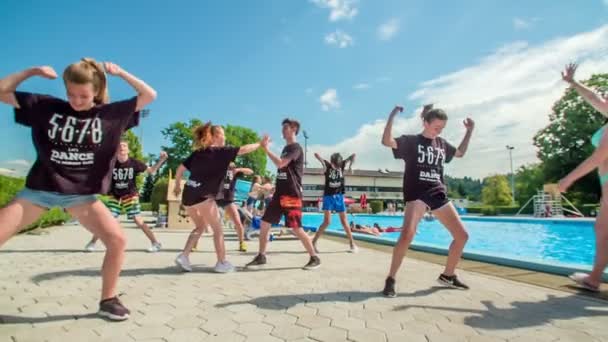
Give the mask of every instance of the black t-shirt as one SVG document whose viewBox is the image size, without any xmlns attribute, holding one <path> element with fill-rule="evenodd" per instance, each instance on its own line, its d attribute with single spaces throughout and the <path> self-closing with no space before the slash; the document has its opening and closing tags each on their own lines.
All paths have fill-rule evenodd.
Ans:
<svg viewBox="0 0 608 342">
<path fill-rule="evenodd" d="M 199 203 L 209 198 L 216 198 L 219 191 L 222 181 L 226 174 L 229 165 L 237 156 L 240 147 L 231 147 L 226 146 L 222 147 L 210 147 L 195 151 L 182 163 L 190 172 L 190 176 L 185 185 L 182 200 L 183 204 L 189 206 Z"/>
<path fill-rule="evenodd" d="M 237 178 L 244 173 L 228 169 L 226 174 L 221 184 L 219 193 L 218 194 L 217 199 L 220 200 L 230 201 L 234 201 L 235 195 L 235 190 Z"/>
<path fill-rule="evenodd" d="M 123 197 L 137 195 L 138 191 L 136 185 L 136 177 L 141 173 L 147 170 L 148 166 L 144 163 L 136 159 L 128 158 L 124 163 L 117 160 L 113 170 L 112 183 L 110 194 L 116 198 L 121 198 Z"/>
<path fill-rule="evenodd" d="M 344 186 L 345 182 L 344 177 L 344 169 L 346 165 L 346 161 L 343 161 L 340 166 L 336 168 L 328 161 L 324 159 L 325 171 L 325 179 L 324 196 L 329 196 L 337 194 L 344 194 L 345 192 Z"/>
<path fill-rule="evenodd" d="M 303 157 L 303 151 L 301 146 L 297 143 L 293 143 L 285 146 L 281 154 L 281 159 L 290 161 L 285 167 L 277 169 L 276 186 L 275 196 L 283 196 L 283 195 L 301 198 L 302 194 Z"/>
<path fill-rule="evenodd" d="M 20 108 L 14 110 L 16 123 L 31 127 L 31 134 L 37 157 L 26 179 L 26 187 L 35 190 L 54 192 L 65 194 L 91 194 L 106 193 L 110 188 L 112 172 L 120 139 L 124 131 L 137 125 L 139 121 L 139 113 L 135 113 L 137 98 L 106 104 L 99 104 L 87 111 L 75 111 L 68 102 L 51 96 L 19 92 L 14 92 Z"/>
<path fill-rule="evenodd" d="M 416 135 L 404 135 L 396 139 L 397 148 L 393 150 L 394 159 L 403 159 L 405 162 L 405 168 L 403 185 L 404 189 L 404 201 L 412 201 L 418 199 L 420 195 L 431 192 L 435 192 L 446 191 L 443 177 L 444 163 L 450 163 L 456 152 L 456 148 L 440 137 L 433 139 L 426 138 L 421 134 Z"/>
</svg>

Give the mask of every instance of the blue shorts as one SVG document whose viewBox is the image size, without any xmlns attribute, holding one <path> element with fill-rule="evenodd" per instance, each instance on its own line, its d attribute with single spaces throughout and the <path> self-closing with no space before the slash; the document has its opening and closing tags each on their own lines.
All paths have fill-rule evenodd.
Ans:
<svg viewBox="0 0 608 342">
<path fill-rule="evenodd" d="M 345 212 L 346 208 L 344 200 L 344 195 L 342 194 L 336 194 L 334 195 L 327 195 L 323 197 L 322 211 L 326 211 Z"/>
<path fill-rule="evenodd" d="M 247 200 L 246 204 L 247 206 L 251 206 L 255 205 L 255 204 L 257 200 L 255 197 L 248 197 Z"/>
<path fill-rule="evenodd" d="M 27 188 L 25 188 L 16 195 L 16 198 L 26 200 L 36 205 L 47 208 L 58 207 L 65 209 L 73 207 L 78 205 L 95 202 L 97 199 L 95 195 L 82 195 L 64 194 L 53 192 L 34 190 Z"/>
</svg>

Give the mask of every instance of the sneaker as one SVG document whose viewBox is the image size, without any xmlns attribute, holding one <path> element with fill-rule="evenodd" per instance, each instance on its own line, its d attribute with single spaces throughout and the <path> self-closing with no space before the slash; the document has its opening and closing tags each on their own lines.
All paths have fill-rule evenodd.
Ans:
<svg viewBox="0 0 608 342">
<path fill-rule="evenodd" d="M 358 253 L 359 251 L 359 250 L 358 246 L 354 245 L 351 245 L 350 248 L 349 252 L 355 254 L 353 253 Z"/>
<path fill-rule="evenodd" d="M 217 273 L 226 273 L 233 272 L 235 269 L 233 265 L 229 262 L 228 261 L 225 261 L 221 262 L 217 262 L 216 267 L 215 265 L 214 271 Z"/>
<path fill-rule="evenodd" d="M 458 279 L 456 275 L 449 276 L 442 274 L 437 279 L 440 284 L 445 285 L 452 288 L 465 290 L 470 288 L 467 285 L 458 280 Z"/>
<path fill-rule="evenodd" d="M 254 267 L 259 267 L 263 266 L 267 263 L 266 256 L 261 254 L 258 254 L 254 259 L 245 266 L 247 268 Z"/>
<path fill-rule="evenodd" d="M 148 252 L 153 253 L 159 252 L 161 250 L 162 246 L 160 243 L 156 242 L 157 243 L 153 243 L 151 247 L 147 249 Z"/>
<path fill-rule="evenodd" d="M 130 314 L 130 310 L 125 307 L 116 296 L 111 298 L 100 301 L 98 315 L 102 316 L 114 321 L 122 321 L 128 319 Z"/>
<path fill-rule="evenodd" d="M 395 279 L 391 277 L 387 277 L 385 281 L 385 286 L 382 292 L 384 296 L 392 298 L 396 297 L 395 286 Z"/>
<path fill-rule="evenodd" d="M 315 255 L 316 256 L 311 256 L 309 262 L 302 268 L 305 270 L 312 270 L 320 267 L 321 263 L 320 259 L 319 257 Z"/>
<path fill-rule="evenodd" d="M 175 260 L 175 264 L 183 271 L 186 272 L 191 272 L 192 270 L 192 268 L 189 260 L 188 257 L 180 253 Z"/>
<path fill-rule="evenodd" d="M 317 243 L 315 242 L 313 242 L 313 247 L 314 251 L 316 254 L 320 254 L 320 253 L 317 247 Z"/>
<path fill-rule="evenodd" d="M 243 241 L 239 243 L 239 249 L 237 249 L 241 252 L 247 252 L 247 246 L 246 242 Z"/>
<path fill-rule="evenodd" d="M 87 252 L 94 252 L 96 249 L 96 243 L 94 242 L 90 242 L 85 246 L 84 251 Z"/>
</svg>

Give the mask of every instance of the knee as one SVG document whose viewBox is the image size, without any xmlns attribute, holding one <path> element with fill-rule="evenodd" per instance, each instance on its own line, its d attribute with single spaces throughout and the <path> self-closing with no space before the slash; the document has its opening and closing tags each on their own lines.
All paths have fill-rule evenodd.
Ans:
<svg viewBox="0 0 608 342">
<path fill-rule="evenodd" d="M 415 228 L 407 227 L 405 227 L 401 236 L 401 241 L 410 243 L 410 242 L 414 239 L 416 231 Z"/>
<path fill-rule="evenodd" d="M 468 241 L 469 237 L 469 235 L 467 231 L 463 229 L 462 232 L 461 232 L 455 236 L 455 240 L 463 244 L 464 244 Z"/>
<path fill-rule="evenodd" d="M 120 230 L 118 230 L 113 232 L 106 235 L 105 236 L 104 241 L 103 241 L 106 246 L 107 249 L 120 250 L 124 250 L 126 247 L 126 243 L 127 243 L 125 234 Z"/>
</svg>

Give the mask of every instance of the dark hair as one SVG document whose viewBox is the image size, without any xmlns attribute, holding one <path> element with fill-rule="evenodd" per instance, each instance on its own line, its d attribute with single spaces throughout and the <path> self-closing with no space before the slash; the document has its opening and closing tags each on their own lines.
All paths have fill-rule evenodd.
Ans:
<svg viewBox="0 0 608 342">
<path fill-rule="evenodd" d="M 424 111 L 421 115 L 421 116 L 426 123 L 431 123 L 432 121 L 437 120 L 447 121 L 448 117 L 444 110 L 440 109 L 430 109 L 432 110 Z"/>
<path fill-rule="evenodd" d="M 295 134 L 298 135 L 300 127 L 300 122 L 294 119 L 287 118 L 282 121 L 282 125 L 288 124 L 291 128 L 295 129 Z"/>
<path fill-rule="evenodd" d="M 343 158 L 340 153 L 333 153 L 330 157 L 330 162 L 336 166 L 338 166 L 338 167 L 342 164 L 343 160 Z"/>
</svg>

